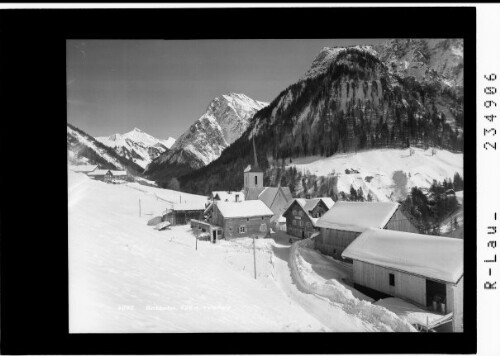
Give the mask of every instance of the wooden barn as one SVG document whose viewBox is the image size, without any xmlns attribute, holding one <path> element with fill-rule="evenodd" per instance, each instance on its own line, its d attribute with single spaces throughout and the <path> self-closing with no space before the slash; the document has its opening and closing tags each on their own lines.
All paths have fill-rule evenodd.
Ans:
<svg viewBox="0 0 500 356">
<path fill-rule="evenodd" d="M 96 169 L 89 173 L 88 172 L 88 176 L 96 180 L 104 181 L 108 181 L 109 180 L 112 178 L 112 174 L 110 170 L 108 169 Z"/>
<path fill-rule="evenodd" d="M 184 225 L 189 224 L 191 219 L 202 220 L 203 218 L 203 214 L 205 210 L 205 206 L 204 202 L 198 202 L 194 202 L 182 203 L 174 203 L 171 209 L 167 209 L 166 213 L 163 217 L 163 221 L 167 221 L 171 223 L 171 225 Z"/>
<path fill-rule="evenodd" d="M 127 180 L 128 176 L 126 171 L 124 170 L 110 170 L 111 176 L 108 176 L 108 179 L 111 180 Z"/>
<path fill-rule="evenodd" d="M 215 202 L 212 207 L 211 224 L 221 226 L 223 231 L 223 237 L 227 239 L 239 237 L 266 237 L 269 235 L 271 226 L 270 219 L 274 214 L 261 200 L 250 200 L 252 201 L 232 202 Z"/>
<path fill-rule="evenodd" d="M 369 229 L 364 232 L 343 251 L 342 257 L 353 260 L 353 280 L 355 287 L 366 294 L 378 297 L 394 296 L 433 311 L 444 314 L 453 313 L 452 323 L 448 326 L 451 331 L 463 331 L 463 240 L 443 237 L 379 229 Z"/>
<path fill-rule="evenodd" d="M 316 222 L 316 226 L 320 228 L 320 235 L 315 238 L 315 248 L 325 254 L 333 257 L 337 259 L 341 259 L 341 255 L 345 248 L 350 244 L 364 231 L 370 228 L 384 229 L 418 233 L 418 229 L 414 226 L 402 212 L 399 204 L 392 202 L 349 202 L 342 201 L 338 202 Z"/>
<path fill-rule="evenodd" d="M 289 235 L 295 236 L 301 238 L 309 238 L 314 233 L 318 231 L 316 224 L 317 220 L 334 205 L 334 201 L 330 197 L 308 199 L 298 198 L 293 200 L 286 209 L 283 214 L 286 220 L 286 230 Z"/>
</svg>

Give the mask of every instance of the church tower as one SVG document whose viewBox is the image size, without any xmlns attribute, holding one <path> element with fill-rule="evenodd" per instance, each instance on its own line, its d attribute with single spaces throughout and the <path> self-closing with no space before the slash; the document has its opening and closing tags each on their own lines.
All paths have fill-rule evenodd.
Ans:
<svg viewBox="0 0 500 356">
<path fill-rule="evenodd" d="M 263 188 L 263 177 L 264 173 L 258 164 L 257 160 L 257 156 L 255 147 L 255 143 L 253 137 L 252 138 L 253 143 L 254 163 L 248 166 L 244 171 L 244 189 L 246 190 L 250 188 Z"/>
</svg>

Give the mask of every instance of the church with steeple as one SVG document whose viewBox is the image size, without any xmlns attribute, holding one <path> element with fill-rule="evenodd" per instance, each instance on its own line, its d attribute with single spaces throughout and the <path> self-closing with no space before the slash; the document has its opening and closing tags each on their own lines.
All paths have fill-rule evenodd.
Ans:
<svg viewBox="0 0 500 356">
<path fill-rule="evenodd" d="M 253 142 L 253 163 L 247 166 L 244 172 L 243 192 L 246 200 L 261 200 L 273 211 L 274 215 L 271 219 L 271 223 L 280 226 L 280 220 L 283 220 L 282 214 L 288 205 L 293 199 L 290 189 L 287 187 L 264 187 L 264 172 L 260 167 L 258 163 L 254 139 Z"/>
<path fill-rule="evenodd" d="M 248 188 L 263 188 L 263 177 L 264 173 L 262 169 L 260 168 L 258 164 L 254 140 L 253 142 L 253 146 L 254 160 L 253 164 L 248 166 L 244 171 L 244 188 L 245 192 Z"/>
</svg>

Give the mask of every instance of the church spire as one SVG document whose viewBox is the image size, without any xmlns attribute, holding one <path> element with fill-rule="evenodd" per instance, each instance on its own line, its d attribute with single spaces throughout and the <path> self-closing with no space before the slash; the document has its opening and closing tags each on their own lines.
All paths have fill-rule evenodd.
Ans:
<svg viewBox="0 0 500 356">
<path fill-rule="evenodd" d="M 258 168 L 259 166 L 258 164 L 256 151 L 255 144 L 254 136 L 252 136 L 253 146 L 254 160 L 254 164 L 255 168 Z"/>
</svg>

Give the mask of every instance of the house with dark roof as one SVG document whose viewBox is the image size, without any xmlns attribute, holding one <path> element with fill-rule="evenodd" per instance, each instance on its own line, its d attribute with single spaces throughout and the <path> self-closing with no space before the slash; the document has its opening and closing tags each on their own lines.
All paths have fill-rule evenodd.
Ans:
<svg viewBox="0 0 500 356">
<path fill-rule="evenodd" d="M 286 221 L 286 230 L 288 234 L 301 238 L 308 238 L 320 229 L 316 225 L 317 220 L 334 205 L 334 201 L 328 197 L 318 198 L 308 199 L 298 198 L 293 200 L 282 214 Z"/>
<path fill-rule="evenodd" d="M 293 198 L 290 189 L 287 187 L 263 187 L 263 179 L 264 173 L 258 164 L 256 151 L 255 148 L 255 143 L 253 143 L 254 162 L 244 170 L 244 180 L 243 193 L 246 200 L 261 200 L 274 213 L 270 221 L 275 229 L 279 229 L 279 224 L 283 225 L 283 213 Z"/>
<path fill-rule="evenodd" d="M 329 255 L 337 259 L 341 259 L 342 252 L 364 231 L 371 228 L 384 229 L 416 233 L 420 232 L 418 230 L 403 213 L 399 204 L 394 202 L 353 202 L 342 201 L 336 202 L 333 207 L 320 218 L 316 221 L 316 227 L 320 228 L 320 234 L 314 238 L 314 247 L 324 254 Z"/>
</svg>

